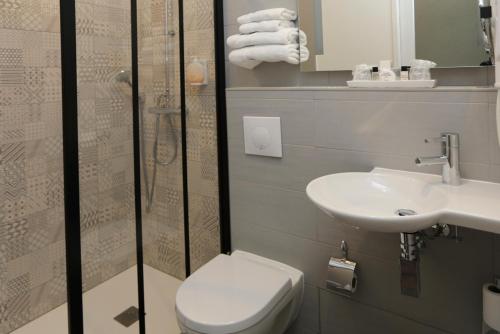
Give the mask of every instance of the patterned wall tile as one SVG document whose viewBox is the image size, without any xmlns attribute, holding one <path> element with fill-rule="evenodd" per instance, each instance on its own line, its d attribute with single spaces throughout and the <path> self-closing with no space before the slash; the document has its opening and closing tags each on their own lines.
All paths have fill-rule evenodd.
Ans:
<svg viewBox="0 0 500 334">
<path fill-rule="evenodd" d="M 177 13 L 176 1 L 168 0 L 140 0 L 139 5 L 139 57 L 140 89 L 145 101 L 143 109 L 143 129 L 146 169 L 150 183 L 155 167 L 157 170 L 156 187 L 152 210 L 148 213 L 144 209 L 145 263 L 173 276 L 183 279 L 185 275 L 184 262 L 184 252 L 183 201 L 180 126 L 180 116 L 172 116 L 173 130 L 164 116 L 161 118 L 158 157 L 162 160 L 168 160 L 174 152 L 174 145 L 177 145 L 177 158 L 168 166 L 163 166 L 156 164 L 153 155 L 153 148 L 155 137 L 156 117 L 146 111 L 158 105 L 158 99 L 167 93 L 170 97 L 168 107 L 179 107 L 179 88 L 178 64 L 175 60 L 178 50 L 178 24 L 175 18 L 166 17 L 167 8 L 170 3 L 169 13 Z M 172 26 L 175 36 L 167 36 L 166 19 L 172 19 Z M 146 191 L 143 178 L 143 203 L 146 203 L 145 195 Z M 170 136 L 174 132 L 175 140 Z"/>
<path fill-rule="evenodd" d="M 185 43 L 187 64 L 193 58 L 203 59 L 209 62 L 209 82 L 208 86 L 194 87 L 187 85 L 187 103 L 190 117 L 188 130 L 188 139 L 192 137 L 198 139 L 194 141 L 188 141 L 188 152 L 194 152 L 188 156 L 188 166 L 190 231 L 190 247 L 192 270 L 196 270 L 220 253 L 220 230 L 218 192 L 218 166 L 215 85 L 215 76 L 213 70 L 213 63 L 215 56 L 213 10 L 213 0 L 186 0 L 185 5 L 191 8 L 185 15 L 186 28 Z"/>
<path fill-rule="evenodd" d="M 188 138 L 187 146 L 188 164 L 197 163 L 195 168 L 189 167 L 189 179 L 191 255 L 192 269 L 196 269 L 219 253 L 220 245 L 218 233 L 213 231 L 218 229 L 218 201 L 212 201 L 213 206 L 197 200 L 196 192 L 204 189 L 202 193 L 218 196 L 217 165 L 215 88 L 212 81 L 209 87 L 193 89 L 187 84 Z M 170 1 L 158 0 L 144 0 L 139 3 L 140 87 L 146 102 L 145 109 L 155 106 L 157 97 L 170 89 L 172 105 L 179 105 L 179 74 L 178 43 L 177 39 L 164 35 L 167 30 L 165 14 Z M 152 211 L 145 219 L 144 225 L 147 238 L 147 246 L 145 250 L 145 262 L 160 270 L 178 277 L 183 277 L 183 261 L 177 260 L 184 256 L 182 213 L 182 166 L 177 161 L 175 165 L 158 168 L 158 185 Z M 208 0 L 184 0 L 185 15 L 184 19 L 186 34 L 185 44 L 187 63 L 193 56 L 214 61 L 213 30 L 213 2 Z M 151 149 L 154 139 L 155 116 L 145 115 L 144 130 L 147 172 L 152 175 L 154 162 Z M 165 142 L 159 147 L 164 152 L 168 152 L 170 146 Z M 174 16 L 172 24 L 175 33 L 177 33 L 178 21 Z M 175 12 L 177 8 L 173 0 L 171 11 Z M 180 129 L 178 117 L 174 128 Z M 160 131 L 169 131 L 163 124 Z M 168 194 L 176 194 L 173 198 Z"/>
<path fill-rule="evenodd" d="M 9 332 L 61 304 L 65 300 L 64 209 L 62 162 L 59 0 L 0 0 L 0 293 L 0 333 Z M 132 116 L 130 98 L 112 79 L 120 70 L 130 68 L 130 3 L 126 0 L 79 0 L 77 7 L 79 106 L 79 121 L 83 260 L 85 289 L 89 289 L 133 265 L 135 260 L 134 203 L 132 164 Z M 218 229 L 216 117 L 212 66 L 210 86 L 195 89 L 188 86 L 188 159 L 195 166 L 190 168 L 190 208 L 193 269 L 197 268 L 217 254 L 219 248 Z M 178 106 L 180 101 L 178 45 L 178 16 L 166 16 L 166 9 L 175 14 L 178 9 L 175 1 L 161 0 L 144 0 L 139 3 L 141 90 L 146 102 L 144 108 L 145 163 L 150 176 L 155 164 L 152 153 L 156 117 L 145 111 L 157 105 L 158 98 L 168 93 L 172 96 L 169 106 Z M 179 278 L 184 278 L 184 249 L 182 167 L 180 156 L 169 166 L 158 166 L 157 185 L 153 210 L 144 217 L 145 262 Z M 186 0 L 186 58 L 197 56 L 213 62 L 213 33 L 212 2 L 207 0 Z M 180 145 L 180 117 L 173 116 L 173 130 L 164 120 L 159 128 L 162 135 L 174 131 L 176 141 L 163 136 L 159 145 L 160 158 L 165 159 L 173 152 L 173 145 Z M 166 23 L 169 19 L 174 36 L 169 35 Z"/>
<path fill-rule="evenodd" d="M 47 312 L 65 301 L 66 291 L 64 238 L 64 203 L 62 159 L 61 90 L 59 17 L 59 0 L 0 0 L 0 293 L 0 333 L 6 333 Z M 89 289 L 135 264 L 134 215 L 131 169 L 133 161 L 131 135 L 131 107 L 112 79 L 119 70 L 130 67 L 130 4 L 126 0 L 86 1 L 77 1 L 78 62 L 81 182 L 82 234 L 85 289 Z"/>
<path fill-rule="evenodd" d="M 22 14 L 24 1 L 20 0 L 2 0 L 0 3 L 0 28 L 7 29 L 22 29 Z"/>
</svg>

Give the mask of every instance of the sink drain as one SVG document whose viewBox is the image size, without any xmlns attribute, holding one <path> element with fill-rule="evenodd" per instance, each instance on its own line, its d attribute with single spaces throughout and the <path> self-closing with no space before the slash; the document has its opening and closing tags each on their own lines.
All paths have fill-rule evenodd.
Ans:
<svg viewBox="0 0 500 334">
<path fill-rule="evenodd" d="M 417 212 L 413 210 L 409 209 L 399 209 L 394 213 L 398 216 L 404 217 L 407 216 L 412 216 L 417 215 Z"/>
</svg>

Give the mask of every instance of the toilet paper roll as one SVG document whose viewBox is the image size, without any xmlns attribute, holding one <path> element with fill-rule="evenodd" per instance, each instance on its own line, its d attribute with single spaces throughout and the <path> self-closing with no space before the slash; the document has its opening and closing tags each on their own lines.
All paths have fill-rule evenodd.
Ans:
<svg viewBox="0 0 500 334">
<path fill-rule="evenodd" d="M 500 290 L 495 285 L 491 284 L 485 284 L 483 287 L 483 317 L 484 321 L 490 328 L 500 332 Z"/>
<path fill-rule="evenodd" d="M 346 292 L 353 293 L 357 290 L 357 282 L 356 263 L 345 259 L 331 258 L 329 262 L 326 284 L 327 283 L 327 288 L 339 290 Z"/>
</svg>

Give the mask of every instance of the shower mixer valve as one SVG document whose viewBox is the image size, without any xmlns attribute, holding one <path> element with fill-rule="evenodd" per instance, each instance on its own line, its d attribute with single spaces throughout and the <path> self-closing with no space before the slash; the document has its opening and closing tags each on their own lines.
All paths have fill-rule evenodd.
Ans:
<svg viewBox="0 0 500 334">
<path fill-rule="evenodd" d="M 165 108 L 169 106 L 171 96 L 170 95 L 170 90 L 168 89 L 166 89 L 165 93 L 160 94 L 156 99 L 156 103 L 157 107 L 161 108 Z"/>
</svg>

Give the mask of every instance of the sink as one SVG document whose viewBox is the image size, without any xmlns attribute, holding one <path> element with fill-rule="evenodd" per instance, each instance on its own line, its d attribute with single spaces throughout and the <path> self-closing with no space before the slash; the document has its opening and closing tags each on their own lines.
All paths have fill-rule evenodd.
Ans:
<svg viewBox="0 0 500 334">
<path fill-rule="evenodd" d="M 354 227 L 378 232 L 397 233 L 411 233 L 428 228 L 437 223 L 445 223 L 478 229 L 500 234 L 500 184 L 469 180 L 463 180 L 463 184 L 459 186 L 453 186 L 442 184 L 440 176 L 435 175 L 376 168 L 370 173 L 341 173 L 324 176 L 314 180 L 307 186 L 307 194 L 310 200 L 328 215 Z"/>
</svg>

